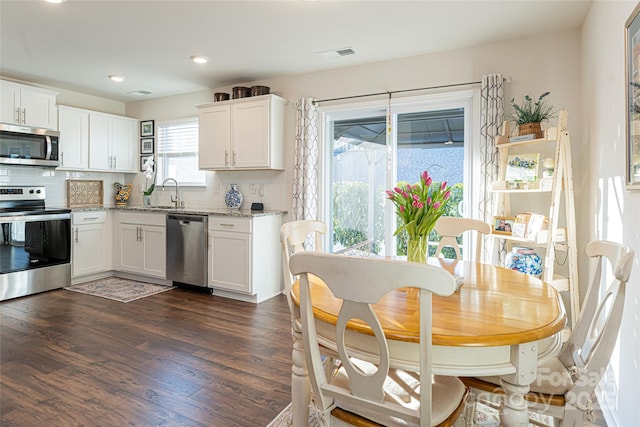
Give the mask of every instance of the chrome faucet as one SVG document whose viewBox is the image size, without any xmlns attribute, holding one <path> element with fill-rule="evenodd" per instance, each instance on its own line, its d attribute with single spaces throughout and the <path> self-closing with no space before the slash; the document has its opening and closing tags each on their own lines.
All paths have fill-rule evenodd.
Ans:
<svg viewBox="0 0 640 427">
<path fill-rule="evenodd" d="M 177 181 L 173 178 L 167 178 L 163 181 L 162 186 L 162 191 L 166 190 L 165 189 L 165 185 L 167 181 L 173 181 L 175 184 L 175 199 L 173 196 L 169 196 L 171 197 L 171 202 L 174 203 L 176 208 L 179 208 L 180 206 L 179 186 Z"/>
</svg>

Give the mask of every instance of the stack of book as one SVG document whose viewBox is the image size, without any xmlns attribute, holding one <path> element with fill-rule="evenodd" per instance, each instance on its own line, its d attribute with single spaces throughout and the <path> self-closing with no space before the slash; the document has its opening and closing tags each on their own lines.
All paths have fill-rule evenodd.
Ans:
<svg viewBox="0 0 640 427">
<path fill-rule="evenodd" d="M 535 135 L 536 134 L 524 134 L 526 135 L 513 136 L 509 138 L 509 141 L 512 142 L 518 142 L 532 140 L 536 138 Z"/>
</svg>

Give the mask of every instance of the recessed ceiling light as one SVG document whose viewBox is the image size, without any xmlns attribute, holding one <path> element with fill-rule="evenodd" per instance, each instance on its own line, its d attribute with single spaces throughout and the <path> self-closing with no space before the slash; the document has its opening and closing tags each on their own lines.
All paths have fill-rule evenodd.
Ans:
<svg viewBox="0 0 640 427">
<path fill-rule="evenodd" d="M 44 0 L 47 2 L 57 4 L 67 1 L 65 0 Z"/>
<path fill-rule="evenodd" d="M 123 82 L 126 78 L 127 77 L 116 75 L 109 75 L 108 78 L 113 81 L 116 82 Z"/>
<path fill-rule="evenodd" d="M 196 55 L 194 55 L 190 57 L 192 61 L 198 64 L 204 64 L 208 62 L 208 58 L 204 56 Z"/>
</svg>

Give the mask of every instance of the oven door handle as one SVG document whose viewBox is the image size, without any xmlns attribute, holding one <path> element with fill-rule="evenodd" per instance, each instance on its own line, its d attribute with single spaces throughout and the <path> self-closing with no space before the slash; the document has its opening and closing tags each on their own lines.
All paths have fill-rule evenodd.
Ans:
<svg viewBox="0 0 640 427">
<path fill-rule="evenodd" d="M 72 218 L 70 213 L 61 213 L 59 214 L 53 214 L 31 215 L 24 215 L 8 216 L 0 217 L 0 223 L 25 222 L 47 221 L 54 220 L 63 220 Z"/>
</svg>

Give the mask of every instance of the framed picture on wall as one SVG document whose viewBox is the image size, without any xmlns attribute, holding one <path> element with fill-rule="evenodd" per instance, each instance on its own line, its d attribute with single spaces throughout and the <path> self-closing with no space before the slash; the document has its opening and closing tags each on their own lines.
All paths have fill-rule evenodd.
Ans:
<svg viewBox="0 0 640 427">
<path fill-rule="evenodd" d="M 143 154 L 153 154 L 154 152 L 154 138 L 141 138 L 140 142 L 141 144 L 140 149 L 140 153 Z"/>
<path fill-rule="evenodd" d="M 625 57 L 626 67 L 625 73 L 626 81 L 626 109 L 627 113 L 626 126 L 626 181 L 627 189 L 640 190 L 640 18 L 639 14 L 640 10 L 640 4 L 638 4 L 625 24 L 626 41 L 625 45 L 626 53 Z"/>
<path fill-rule="evenodd" d="M 145 121 L 141 121 L 140 124 L 140 137 L 143 137 L 154 136 L 154 120 L 147 120 Z"/>
</svg>

